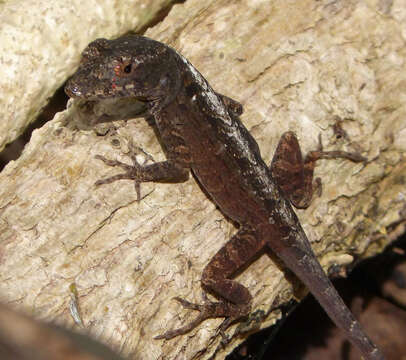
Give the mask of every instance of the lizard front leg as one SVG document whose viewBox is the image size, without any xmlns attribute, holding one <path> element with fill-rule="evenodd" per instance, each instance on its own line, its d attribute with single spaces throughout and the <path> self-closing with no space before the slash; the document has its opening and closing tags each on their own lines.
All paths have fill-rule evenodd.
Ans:
<svg viewBox="0 0 406 360">
<path fill-rule="evenodd" d="M 115 160 L 108 159 L 100 155 L 96 155 L 96 158 L 103 161 L 106 165 L 114 167 L 118 166 L 126 171 L 125 172 L 103 179 L 96 181 L 95 185 L 97 186 L 114 182 L 114 181 L 126 179 L 134 180 L 134 184 L 137 195 L 137 201 L 139 201 L 141 197 L 140 192 L 140 184 L 144 182 L 182 182 L 187 180 L 189 175 L 189 169 L 183 167 L 173 160 L 168 160 L 147 165 L 139 163 L 136 158 L 137 152 L 133 144 L 130 141 L 129 146 L 129 154 L 133 164 L 131 165 Z"/>
<path fill-rule="evenodd" d="M 157 339 L 169 339 L 187 333 L 197 326 L 203 321 L 209 318 L 224 317 L 225 319 L 219 329 L 221 335 L 225 337 L 224 332 L 230 324 L 248 315 L 251 309 L 252 297 L 248 289 L 231 278 L 236 274 L 236 272 L 251 262 L 254 256 L 264 248 L 264 243 L 258 239 L 253 231 L 242 228 L 215 254 L 203 271 L 201 282 L 204 290 L 211 293 L 221 300 L 217 302 L 209 302 L 206 298 L 203 304 L 194 304 L 180 298 L 175 298 L 183 307 L 199 311 L 200 313 L 192 322 L 180 328 L 168 331 L 154 338 Z"/>
<path fill-rule="evenodd" d="M 220 96 L 224 104 L 229 112 L 235 116 L 239 116 L 243 113 L 244 109 L 243 110 L 243 105 L 237 101 L 225 95 L 219 93 L 215 93 L 219 96 Z"/>
</svg>

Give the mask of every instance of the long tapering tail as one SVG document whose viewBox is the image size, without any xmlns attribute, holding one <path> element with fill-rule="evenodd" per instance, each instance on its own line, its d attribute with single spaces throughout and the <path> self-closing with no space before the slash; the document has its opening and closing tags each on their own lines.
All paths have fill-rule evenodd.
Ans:
<svg viewBox="0 0 406 360">
<path fill-rule="evenodd" d="M 313 251 L 307 238 L 302 229 L 300 231 L 290 235 L 294 237 L 294 241 L 290 241 L 286 238 L 277 244 L 270 244 L 271 250 L 274 246 L 278 255 L 282 260 L 308 288 L 318 301 L 329 316 L 338 327 L 344 331 L 347 337 L 362 354 L 365 360 L 384 360 L 384 357 L 377 347 L 364 332 L 360 324 L 355 318 L 343 301 L 324 272 Z"/>
</svg>

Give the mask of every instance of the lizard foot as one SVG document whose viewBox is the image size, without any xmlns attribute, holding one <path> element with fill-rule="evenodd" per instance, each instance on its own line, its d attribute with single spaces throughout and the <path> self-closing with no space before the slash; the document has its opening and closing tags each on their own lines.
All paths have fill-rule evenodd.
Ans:
<svg viewBox="0 0 406 360">
<path fill-rule="evenodd" d="M 180 335 L 184 335 L 192 330 L 196 327 L 203 321 L 210 318 L 225 317 L 224 320 L 217 330 L 217 334 L 221 335 L 222 339 L 222 343 L 226 344 L 229 340 L 224 331 L 234 322 L 248 315 L 251 307 L 250 305 L 242 304 L 233 304 L 229 302 L 212 302 L 208 300 L 205 294 L 203 294 L 203 304 L 192 303 L 179 297 L 173 298 L 177 301 L 185 308 L 198 311 L 201 313 L 192 321 L 183 327 L 168 331 L 163 334 L 154 337 L 154 339 L 164 339 L 168 340 Z"/>
<path fill-rule="evenodd" d="M 95 158 L 101 160 L 107 165 L 113 167 L 118 167 L 122 168 L 126 172 L 119 174 L 115 175 L 107 178 L 96 181 L 95 184 L 97 186 L 114 182 L 118 180 L 126 179 L 133 180 L 137 196 L 137 201 L 140 201 L 141 198 L 140 185 L 143 181 L 143 170 L 145 163 L 149 160 L 153 160 L 151 156 L 142 150 L 137 147 L 136 148 L 132 142 L 133 141 L 129 141 L 129 156 L 131 159 L 133 164 L 131 165 L 115 160 L 108 159 L 101 155 L 96 155 Z M 136 158 L 136 156 L 139 152 L 143 152 L 146 157 L 144 163 L 140 164 Z"/>
<path fill-rule="evenodd" d="M 309 152 L 307 156 L 307 161 L 316 161 L 320 159 L 331 159 L 344 158 L 356 163 L 361 162 L 365 162 L 369 159 L 356 152 L 336 151 L 324 151 L 321 138 L 321 134 L 320 133 L 318 139 L 319 145 L 318 143 L 318 148 L 314 151 Z"/>
</svg>

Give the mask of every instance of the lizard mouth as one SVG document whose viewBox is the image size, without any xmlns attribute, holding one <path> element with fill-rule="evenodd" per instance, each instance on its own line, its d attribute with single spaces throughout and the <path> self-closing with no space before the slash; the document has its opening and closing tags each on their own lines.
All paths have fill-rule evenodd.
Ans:
<svg viewBox="0 0 406 360">
<path fill-rule="evenodd" d="M 65 93 L 71 98 L 80 98 L 90 100 L 102 99 L 109 98 L 113 95 L 113 91 L 109 91 L 111 84 L 105 84 L 100 82 L 94 87 L 89 86 L 87 82 L 82 80 L 78 81 L 74 79 L 68 81 L 64 89 Z"/>
<path fill-rule="evenodd" d="M 125 87 L 120 87 L 112 85 L 110 81 L 104 81 L 98 80 L 97 82 L 90 80 L 77 79 L 73 78 L 67 82 L 64 89 L 65 93 L 71 98 L 78 98 L 90 100 L 106 99 L 114 97 L 118 98 L 122 98 L 131 97 L 141 102 L 147 102 L 152 100 L 142 95 L 138 96 L 133 93 L 128 91 Z M 89 83 L 93 83 L 95 86 L 89 86 Z"/>
</svg>

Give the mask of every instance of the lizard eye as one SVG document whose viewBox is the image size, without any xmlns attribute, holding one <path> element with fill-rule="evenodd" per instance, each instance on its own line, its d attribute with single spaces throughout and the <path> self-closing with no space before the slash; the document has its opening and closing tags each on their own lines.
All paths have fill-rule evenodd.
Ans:
<svg viewBox="0 0 406 360">
<path fill-rule="evenodd" d="M 130 75 L 134 69 L 135 67 L 136 66 L 129 61 L 125 61 L 115 66 L 114 71 L 117 77 L 118 76 L 123 76 Z"/>
<path fill-rule="evenodd" d="M 127 65 L 123 68 L 123 71 L 128 74 L 129 72 L 130 74 L 132 69 L 132 65 L 131 63 Z"/>
</svg>

